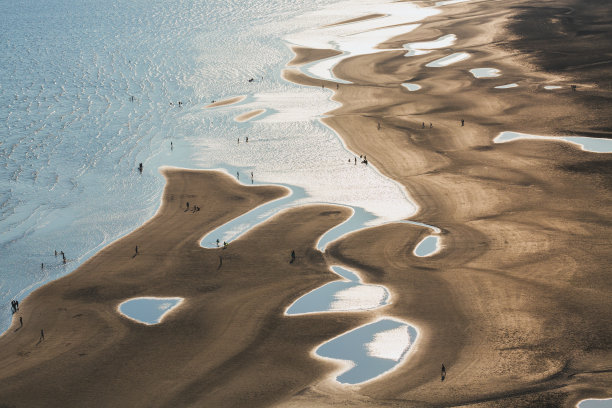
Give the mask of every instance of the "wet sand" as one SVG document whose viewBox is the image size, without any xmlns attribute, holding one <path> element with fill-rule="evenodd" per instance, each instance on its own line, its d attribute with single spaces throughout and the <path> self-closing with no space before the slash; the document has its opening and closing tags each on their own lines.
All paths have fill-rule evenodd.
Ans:
<svg viewBox="0 0 612 408">
<path fill-rule="evenodd" d="M 522 36 L 504 29 L 534 14 L 555 25 L 549 15 L 567 13 L 569 9 L 531 8 L 533 1 L 463 3 L 445 7 L 443 13 L 425 20 L 417 30 L 384 43 L 383 47 L 398 48 L 403 44 L 456 33 L 458 42 L 451 48 L 408 58 L 399 50 L 346 59 L 334 69 L 337 76 L 354 84 L 340 84 L 334 99 L 344 104 L 324 119 L 356 154 L 364 154 L 384 174 L 404 184 L 421 209 L 413 219 L 441 227 L 443 249 L 429 258 L 417 258 L 411 251 L 430 231 L 410 224 L 390 224 L 353 233 L 329 245 L 324 255 L 314 248 L 319 235 L 350 216 L 346 207 L 312 205 L 285 211 L 238 239 L 226 249 L 201 249 L 198 239 L 231 218 L 287 192 L 279 187 L 245 187 L 222 173 L 166 169 L 167 184 L 159 213 L 142 227 L 98 253 L 74 273 L 37 290 L 20 304 L 25 326 L 17 331 L 18 319 L 0 341 L 0 404 L 23 406 L 119 406 L 272 406 L 297 407 L 354 406 L 472 406 L 476 407 L 571 406 L 585 397 L 608 397 L 612 387 L 611 260 L 612 189 L 610 155 L 589 153 L 563 143 L 527 140 L 495 145 L 491 140 L 505 130 L 545 135 L 566 134 L 606 135 L 611 131 L 611 92 L 596 81 L 609 71 L 600 63 L 583 78 L 579 67 L 562 75 L 552 67 L 542 68 L 542 52 L 515 51 L 539 35 L 535 28 L 523 27 Z M 381 316 L 397 317 L 419 327 L 421 338 L 404 363 L 394 372 L 359 387 L 337 385 L 329 376 L 338 366 L 309 354 L 320 343 Z M 358 269 L 366 282 L 385 285 L 391 292 L 393 304 L 375 311 L 286 317 L 283 310 L 302 294 L 337 278 L 327 267 L 335 263 Z M 145 327 L 118 315 L 116 305 L 133 296 L 178 296 L 187 300 L 160 325 Z M 444 68 L 425 68 L 425 63 L 461 50 L 471 54 L 471 58 Z M 335 83 L 309 78 L 290 68 L 284 78 L 306 85 L 336 89 Z M 496 67 L 503 75 L 490 79 L 474 79 L 469 68 Z M 306 61 L 325 52 L 296 50 L 297 58 Z M 203 208 L 198 213 L 184 212 L 186 200 Z M 409 93 L 401 84 L 409 80 L 423 88 Z M 566 1 L 579 16 L 588 5 Z M 519 88 L 501 90 L 493 87 L 517 81 Z M 541 89 L 551 82 L 565 87 L 553 92 Z M 446 381 L 440 382 L 440 364 L 447 368 Z M 296 251 L 298 261 L 289 265 L 291 249 Z M 45 340 L 37 345 L 40 329 L 45 328 Z M 577 93 L 568 87 L 578 82 Z"/>
<path fill-rule="evenodd" d="M 235 117 L 235 120 L 239 122 L 245 122 L 261 114 L 266 111 L 263 109 L 257 109 L 247 112 L 246 112 Z"/>
</svg>

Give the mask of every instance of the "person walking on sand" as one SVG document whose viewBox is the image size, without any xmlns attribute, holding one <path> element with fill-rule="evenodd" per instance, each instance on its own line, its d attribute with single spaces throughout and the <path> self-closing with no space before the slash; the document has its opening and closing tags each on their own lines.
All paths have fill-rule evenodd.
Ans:
<svg viewBox="0 0 612 408">
<path fill-rule="evenodd" d="M 444 381 L 446 376 L 446 370 L 444 364 L 442 364 L 441 371 L 441 381 Z"/>
<path fill-rule="evenodd" d="M 135 246 L 135 255 L 138 255 L 138 246 Z"/>
<path fill-rule="evenodd" d="M 464 119 L 461 119 L 461 125 L 463 128 L 464 124 Z"/>
<path fill-rule="evenodd" d="M 21 316 L 19 317 L 20 327 L 20 328 L 23 327 L 23 320 Z"/>
<path fill-rule="evenodd" d="M 42 341 L 44 341 L 45 337 L 44 335 L 44 331 L 45 330 L 41 329 L 40 334 L 39 342 Z"/>
<path fill-rule="evenodd" d="M 423 121 L 422 126 L 423 130 L 425 128 L 425 124 Z"/>
<path fill-rule="evenodd" d="M 296 257 L 295 252 L 296 251 L 292 250 L 291 255 L 291 259 L 290 263 L 293 263 L 294 262 Z"/>
<path fill-rule="evenodd" d="M 377 130 L 380 130 L 381 128 L 380 122 L 378 122 L 377 125 Z"/>
<path fill-rule="evenodd" d="M 429 125 L 430 130 L 432 127 L 433 129 L 433 125 L 431 122 Z"/>
</svg>

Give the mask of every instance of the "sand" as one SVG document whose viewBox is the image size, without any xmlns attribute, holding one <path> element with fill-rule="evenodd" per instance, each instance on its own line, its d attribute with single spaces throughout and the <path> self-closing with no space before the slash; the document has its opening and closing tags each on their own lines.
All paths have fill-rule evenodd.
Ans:
<svg viewBox="0 0 612 408">
<path fill-rule="evenodd" d="M 257 110 L 252 110 L 239 115 L 235 117 L 235 120 L 239 122 L 245 122 L 265 112 L 265 110 L 263 109 L 255 109 Z"/>
<path fill-rule="evenodd" d="M 588 4 L 563 0 L 555 9 L 529 1 L 459 3 L 445 8 L 442 14 L 427 19 L 419 29 L 383 44 L 388 48 L 454 33 L 459 39 L 453 48 L 407 59 L 400 50 L 348 58 L 336 67 L 335 74 L 354 84 L 341 84 L 333 97 L 343 105 L 324 119 L 355 153 L 362 154 L 384 174 L 404 184 L 421 209 L 413 219 L 442 228 L 442 250 L 429 258 L 417 258 L 411 251 L 429 231 L 409 224 L 390 224 L 353 233 L 329 245 L 325 255 L 314 248 L 320 234 L 350 216 L 344 207 L 312 205 L 285 211 L 235 241 L 226 249 L 201 249 L 197 240 L 223 222 L 286 193 L 283 188 L 242 186 L 226 175 L 214 172 L 165 169 L 167 184 L 159 213 L 139 229 L 104 249 L 72 274 L 40 288 L 20 304 L 25 326 L 18 330 L 18 320 L 0 340 L 0 403 L 17 406 L 221 406 L 225 407 L 426 406 L 571 406 L 586 397 L 609 397 L 612 388 L 611 253 L 612 192 L 610 155 L 588 153 L 568 144 L 528 140 L 496 145 L 491 140 L 502 130 L 548 135 L 563 134 L 610 135 L 611 93 L 600 81 L 610 72 L 606 64 L 590 65 L 584 78 L 580 67 L 560 74 L 545 53 L 555 54 L 558 42 L 594 22 Z M 399 369 L 362 386 L 340 387 L 330 376 L 339 366 L 310 355 L 315 345 L 383 315 L 414 323 L 420 330 L 420 341 Z M 367 283 L 384 284 L 392 293 L 393 304 L 375 311 L 285 317 L 282 311 L 300 295 L 337 278 L 328 269 L 334 263 L 358 269 Z M 120 316 L 115 307 L 128 297 L 145 296 L 181 296 L 187 300 L 160 325 L 147 327 Z M 470 52 L 470 59 L 443 68 L 424 68 L 425 63 L 457 51 Z M 547 43 L 536 42 L 539 32 L 522 23 L 527 16 L 545 19 L 552 36 Z M 285 78 L 305 85 L 335 89 L 334 83 L 309 78 L 294 69 L 284 71 Z M 502 77 L 476 80 L 468 71 L 481 66 L 501 69 Z M 296 58 L 306 61 L 325 52 L 298 49 Z M 203 208 L 198 213 L 184 212 L 186 200 Z M 423 87 L 411 93 L 400 85 L 408 80 Z M 551 82 L 565 87 L 552 93 L 541 88 Z M 498 90 L 494 86 L 517 82 L 519 88 Z M 447 368 L 446 381 L 440 382 L 440 364 Z M 297 262 L 289 265 L 291 249 L 296 251 Z M 45 340 L 37 345 L 40 329 L 45 328 Z M 573 26 L 561 18 L 569 12 Z M 576 93 L 568 85 L 580 84 Z"/>
</svg>

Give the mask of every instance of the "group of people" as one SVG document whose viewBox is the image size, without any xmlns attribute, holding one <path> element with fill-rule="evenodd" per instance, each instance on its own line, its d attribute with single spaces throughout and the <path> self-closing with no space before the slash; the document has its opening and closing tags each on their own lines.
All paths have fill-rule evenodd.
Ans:
<svg viewBox="0 0 612 408">
<path fill-rule="evenodd" d="M 200 211 L 200 207 L 194 204 L 192 209 L 191 210 L 192 213 L 198 212 Z M 184 212 L 186 212 L 190 210 L 190 205 L 188 201 L 186 204 L 186 208 Z"/>
<path fill-rule="evenodd" d="M 367 156 L 365 155 L 360 155 L 360 160 L 362 164 L 368 164 Z M 357 164 L 357 160 L 356 155 L 353 160 L 355 165 Z M 349 157 L 348 162 L 349 163 L 351 163 L 352 160 Z"/>
<path fill-rule="evenodd" d="M 11 302 L 11 306 L 12 314 L 16 313 L 19 309 L 19 302 L 16 300 L 12 300 Z"/>
<path fill-rule="evenodd" d="M 59 253 L 62 257 L 63 264 L 66 264 L 67 262 L 67 260 L 64 252 L 62 251 L 59 252 Z M 58 253 L 56 249 L 54 252 L 55 257 L 59 256 L 58 255 Z"/>
</svg>

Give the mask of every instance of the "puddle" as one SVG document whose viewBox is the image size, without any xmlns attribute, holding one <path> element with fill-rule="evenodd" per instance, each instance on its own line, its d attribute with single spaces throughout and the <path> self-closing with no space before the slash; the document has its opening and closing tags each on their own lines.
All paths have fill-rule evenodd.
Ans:
<svg viewBox="0 0 612 408">
<path fill-rule="evenodd" d="M 440 244 L 439 246 L 440 237 L 435 235 L 431 235 L 426 237 L 421 241 L 417 245 L 413 252 L 416 256 L 421 257 L 425 257 L 430 256 L 434 254 L 440 250 Z"/>
<path fill-rule="evenodd" d="M 579 402 L 577 405 L 578 408 L 612 408 L 612 399 L 587 399 Z"/>
<path fill-rule="evenodd" d="M 518 87 L 519 85 L 515 83 L 511 83 L 509 84 L 497 86 L 493 87 L 496 89 L 505 89 Z"/>
<path fill-rule="evenodd" d="M 449 34 L 441 37 L 435 40 L 422 42 L 417 42 L 404 44 L 405 49 L 410 51 L 404 55 L 408 56 L 423 55 L 429 53 L 432 49 L 446 48 L 451 46 L 455 43 L 457 38 L 455 34 Z"/>
<path fill-rule="evenodd" d="M 562 88 L 562 86 L 553 85 L 550 85 L 542 87 L 547 90 L 554 90 Z"/>
<path fill-rule="evenodd" d="M 333 266 L 332 269 L 335 273 L 344 278 L 346 280 L 330 282 L 304 295 L 295 301 L 285 312 L 286 315 L 299 315 L 324 312 L 339 312 L 344 311 L 367 310 L 375 309 L 388 304 L 390 296 L 386 288 L 380 285 L 364 284 L 356 273 L 338 266 Z"/>
<path fill-rule="evenodd" d="M 426 64 L 426 67 L 444 67 L 464 60 L 470 57 L 469 53 L 463 52 L 458 52 L 460 53 L 455 53 L 442 58 L 438 59 Z"/>
<path fill-rule="evenodd" d="M 476 78 L 489 78 L 498 77 L 501 75 L 501 71 L 499 69 L 491 68 L 473 68 L 475 69 L 470 69 L 469 72 Z"/>
<path fill-rule="evenodd" d="M 409 83 L 403 83 L 402 85 L 410 91 L 416 91 L 422 88 L 421 87 L 421 86 L 417 84 Z"/>
<path fill-rule="evenodd" d="M 138 297 L 123 302 L 117 307 L 120 313 L 129 318 L 143 324 L 152 325 L 160 323 L 166 314 L 182 303 L 184 299 L 179 297 L 162 298 L 154 297 Z"/>
<path fill-rule="evenodd" d="M 343 360 L 347 362 L 335 380 L 343 384 L 359 384 L 373 379 L 395 368 L 404 358 L 417 338 L 418 333 L 416 328 L 401 321 L 389 318 L 384 318 L 375 322 L 357 328 L 341 335 L 321 345 L 315 350 L 315 354 L 321 357 L 337 360 Z"/>
<path fill-rule="evenodd" d="M 545 136 L 541 136 L 526 134 L 515 132 L 506 131 L 499 134 L 493 141 L 495 143 L 504 143 L 522 139 L 543 140 L 548 140 L 565 142 L 574 144 L 580 146 L 581 150 L 598 153 L 612 153 L 612 139 L 575 136 L 559 137 Z"/>
</svg>

